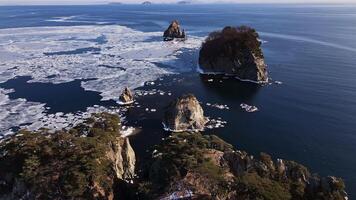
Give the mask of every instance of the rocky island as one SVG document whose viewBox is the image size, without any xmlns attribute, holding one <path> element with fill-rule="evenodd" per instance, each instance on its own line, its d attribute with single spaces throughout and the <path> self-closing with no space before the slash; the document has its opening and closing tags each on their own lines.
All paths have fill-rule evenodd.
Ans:
<svg viewBox="0 0 356 200">
<path fill-rule="evenodd" d="M 173 20 L 175 21 L 172 21 L 168 28 L 164 31 L 163 37 L 164 41 L 171 41 L 175 39 L 185 40 L 186 39 L 186 35 L 184 29 L 182 30 L 178 21 L 177 20 Z"/>
<path fill-rule="evenodd" d="M 246 26 L 234 27 L 227 26 L 223 30 L 210 33 L 203 44 L 199 53 L 199 67 L 198 69 L 201 74 L 221 74 L 235 77 L 241 80 L 262 83 L 268 81 L 268 75 L 261 46 L 261 42 L 259 40 L 259 36 L 255 29 Z"/>
<path fill-rule="evenodd" d="M 119 104 L 122 105 L 128 105 L 133 103 L 134 101 L 134 96 L 131 91 L 128 87 L 125 87 L 121 94 L 119 98 Z"/>
<path fill-rule="evenodd" d="M 204 130 L 204 127 L 207 121 L 206 117 L 204 116 L 204 112 L 199 102 L 193 94 L 189 94 L 187 95 L 183 95 L 182 97 L 178 98 L 169 105 L 166 110 L 163 123 L 166 130 L 175 132 L 190 131 L 199 131 Z"/>
<path fill-rule="evenodd" d="M 152 2 L 148 1 L 145 1 L 140 4 L 144 5 L 152 5 Z"/>
</svg>

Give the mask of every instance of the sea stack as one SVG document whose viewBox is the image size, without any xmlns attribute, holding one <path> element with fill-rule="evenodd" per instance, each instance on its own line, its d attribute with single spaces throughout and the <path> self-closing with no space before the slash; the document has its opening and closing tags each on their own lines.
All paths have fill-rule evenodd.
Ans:
<svg viewBox="0 0 356 200">
<path fill-rule="evenodd" d="M 236 77 L 238 79 L 246 81 L 250 81 L 260 83 L 268 82 L 268 75 L 259 37 L 259 36 L 255 29 L 246 26 L 234 27 L 227 26 L 223 30 L 210 33 L 203 44 L 199 54 L 199 72 L 203 74 L 222 74 Z"/>
<path fill-rule="evenodd" d="M 183 41 L 186 37 L 185 32 L 184 30 L 181 30 L 179 22 L 177 20 L 173 20 L 170 25 L 166 30 L 163 35 L 164 41 L 171 41 L 175 39 L 183 39 Z"/>
<path fill-rule="evenodd" d="M 133 103 L 134 102 L 134 98 L 132 93 L 130 89 L 127 86 L 122 92 L 122 93 L 119 98 L 119 104 L 122 105 L 128 105 Z"/>
<path fill-rule="evenodd" d="M 187 94 L 189 95 L 184 95 L 178 98 L 171 103 L 166 109 L 163 124 L 164 122 L 165 129 L 171 131 L 175 132 L 190 131 L 199 131 L 203 130 L 205 125 L 207 121 L 206 117 L 204 116 L 204 112 L 199 102 L 193 94 Z"/>
</svg>

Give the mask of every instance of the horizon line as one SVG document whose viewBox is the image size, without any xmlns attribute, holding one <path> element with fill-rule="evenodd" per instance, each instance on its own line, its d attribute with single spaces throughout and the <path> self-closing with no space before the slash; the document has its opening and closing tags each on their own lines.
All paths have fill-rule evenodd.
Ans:
<svg viewBox="0 0 356 200">
<path fill-rule="evenodd" d="M 153 3 L 150 5 L 144 5 L 141 3 L 132 3 L 114 2 L 98 3 L 92 2 L 94 3 L 77 3 L 71 4 L 73 3 L 51 4 L 44 3 L 32 4 L 23 3 L 15 4 L 17 3 L 11 4 L 1 4 L 0 2 L 0 6 L 61 6 L 65 6 L 94 5 L 113 5 L 117 6 L 122 5 L 140 5 L 144 6 L 161 5 L 176 5 L 180 6 L 197 5 L 208 5 L 215 4 L 215 5 L 219 4 L 223 5 L 240 4 L 248 5 L 249 4 L 254 5 L 258 4 L 263 5 L 356 5 L 356 2 L 292 2 L 288 3 L 272 2 L 235 2 L 204 2 L 197 2 L 185 4 L 179 4 L 178 2 L 164 3 Z"/>
</svg>

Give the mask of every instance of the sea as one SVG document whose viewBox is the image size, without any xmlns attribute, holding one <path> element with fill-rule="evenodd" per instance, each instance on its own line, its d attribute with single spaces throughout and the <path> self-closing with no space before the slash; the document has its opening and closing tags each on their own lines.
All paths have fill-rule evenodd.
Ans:
<svg viewBox="0 0 356 200">
<path fill-rule="evenodd" d="M 297 161 L 322 176 L 331 175 L 341 177 L 345 180 L 350 197 L 356 196 L 356 99 L 356 5 L 247 4 L 183 5 L 111 5 L 72 6 L 0 6 L 0 139 L 14 134 L 21 128 L 32 130 L 45 127 L 55 130 L 73 126 L 88 117 L 92 113 L 105 111 L 120 114 L 125 125 L 137 129 L 130 138 L 140 160 L 156 144 L 170 134 L 163 130 L 162 121 L 165 107 L 173 100 L 183 94 L 192 93 L 198 98 L 207 116 L 215 123 L 203 134 L 216 134 L 239 149 L 244 150 L 256 156 L 261 152 L 269 153 L 275 159 L 279 158 Z M 201 77 L 197 71 L 199 49 L 209 33 L 227 26 L 235 26 L 249 25 L 259 32 L 270 79 L 268 84 L 260 85 L 225 77 L 211 78 Z M 162 42 L 162 34 L 172 20 L 178 20 L 189 36 L 186 42 Z M 130 107 L 119 107 L 118 102 L 121 91 L 126 85 L 135 91 L 136 103 Z M 259 111 L 251 113 L 241 108 L 241 104 L 256 106 Z"/>
</svg>

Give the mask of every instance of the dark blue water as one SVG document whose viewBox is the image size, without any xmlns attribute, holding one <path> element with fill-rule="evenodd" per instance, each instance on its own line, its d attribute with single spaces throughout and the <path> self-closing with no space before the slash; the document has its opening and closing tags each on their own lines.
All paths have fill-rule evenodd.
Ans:
<svg viewBox="0 0 356 200">
<path fill-rule="evenodd" d="M 150 6 L 114 5 L 110 6 L 52 6 L 0 7 L 0 28 L 44 26 L 90 25 L 99 22 L 122 25 L 142 31 L 163 31 L 170 20 L 179 19 L 190 35 L 205 36 L 210 32 L 228 25 L 251 25 L 260 32 L 262 39 L 268 41 L 263 47 L 271 78 L 284 82 L 283 84 L 261 87 L 229 80 L 223 82 L 211 83 L 201 79 L 197 74 L 192 73 L 177 75 L 184 81 L 173 81 L 167 76 L 167 84 L 161 87 L 174 93 L 172 97 L 159 97 L 163 99 L 148 98 L 140 100 L 157 108 L 163 108 L 161 102 L 165 102 L 183 93 L 192 92 L 203 102 L 228 104 L 231 109 L 223 111 L 205 108 L 207 114 L 213 117 L 221 117 L 229 123 L 226 128 L 211 131 L 238 147 L 254 154 L 262 151 L 270 153 L 275 157 L 298 161 L 321 175 L 333 175 L 343 177 L 346 181 L 348 193 L 356 195 L 356 123 L 356 7 L 349 5 L 344 6 L 258 5 L 214 5 L 184 6 L 154 5 Z M 135 137 L 134 145 L 143 151 L 148 144 L 155 143 L 162 138 L 161 123 L 162 111 L 152 114 L 132 114 L 132 121 L 147 130 Z M 256 113 L 244 113 L 239 106 L 242 102 L 255 105 L 261 110 Z M 44 20 L 63 16 L 76 16 L 76 22 L 52 22 Z M 19 94 L 19 97 L 31 99 L 31 94 Z M 94 99 L 98 98 L 84 95 L 78 99 Z M 64 106 L 71 106 L 67 100 Z M 36 99 L 41 102 L 46 99 Z"/>
</svg>

